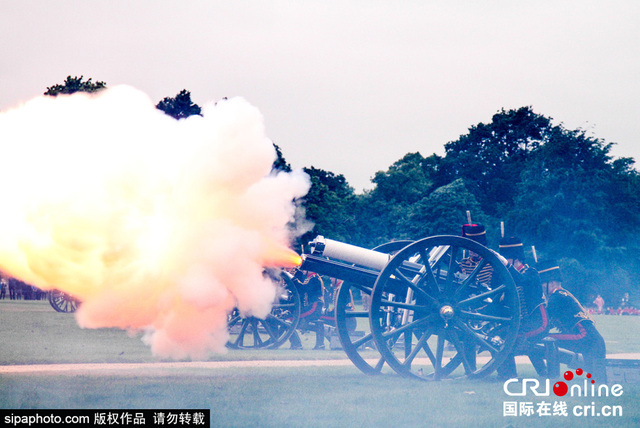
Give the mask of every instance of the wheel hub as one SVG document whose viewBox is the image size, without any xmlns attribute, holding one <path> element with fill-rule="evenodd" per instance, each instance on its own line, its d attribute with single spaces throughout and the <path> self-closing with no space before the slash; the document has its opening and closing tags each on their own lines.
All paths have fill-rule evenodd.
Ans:
<svg viewBox="0 0 640 428">
<path fill-rule="evenodd" d="M 446 321 L 450 320 L 454 315 L 454 310 L 452 306 L 448 305 L 443 305 L 445 306 L 442 306 L 439 312 L 440 312 L 440 316 Z"/>
</svg>

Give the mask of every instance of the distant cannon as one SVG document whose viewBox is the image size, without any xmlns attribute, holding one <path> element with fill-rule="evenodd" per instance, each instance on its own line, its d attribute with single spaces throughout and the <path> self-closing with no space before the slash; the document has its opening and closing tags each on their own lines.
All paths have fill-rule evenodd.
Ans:
<svg viewBox="0 0 640 428">
<path fill-rule="evenodd" d="M 457 376 L 482 377 L 494 371 L 514 349 L 521 318 L 519 294 L 503 258 L 493 251 L 469 239 L 456 236 L 435 236 L 412 242 L 401 241 L 392 242 L 371 250 L 319 237 L 310 243 L 310 254 L 303 254 L 300 269 L 343 280 L 345 284 L 339 289 L 336 306 L 336 328 L 343 348 L 353 363 L 366 374 L 379 373 L 386 362 L 395 371 L 404 375 L 433 380 Z M 353 310 L 348 307 L 351 292 L 356 290 L 370 298 L 370 310 Z M 359 327 L 368 324 L 368 331 L 362 336 L 351 335 L 347 326 L 349 318 L 357 318 Z M 366 345 L 380 352 L 372 359 Z"/>
<path fill-rule="evenodd" d="M 273 349 L 278 347 L 288 340 L 290 336 L 294 333 L 299 321 L 301 307 L 299 294 L 291 276 L 288 272 L 283 271 L 279 273 L 269 270 L 264 273 L 270 276 L 277 284 L 278 289 L 271 311 L 265 319 L 254 317 L 243 317 L 236 308 L 228 317 L 228 326 L 230 337 L 227 346 L 234 349 L 257 349 L 262 348 Z"/>
<path fill-rule="evenodd" d="M 57 290 L 50 290 L 48 293 L 48 299 L 50 304 L 57 312 L 68 313 L 72 313 L 76 311 L 80 303 L 78 299 L 67 293 Z"/>
</svg>

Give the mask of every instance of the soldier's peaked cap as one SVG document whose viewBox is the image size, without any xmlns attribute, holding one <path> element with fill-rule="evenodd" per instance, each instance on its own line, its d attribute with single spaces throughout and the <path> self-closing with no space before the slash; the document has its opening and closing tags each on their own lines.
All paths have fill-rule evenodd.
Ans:
<svg viewBox="0 0 640 428">
<path fill-rule="evenodd" d="M 462 236 L 473 240 L 477 242 L 482 245 L 487 246 L 487 240 L 485 227 L 481 224 L 464 224 L 462 227 Z"/>
<path fill-rule="evenodd" d="M 545 283 L 552 281 L 557 281 L 562 282 L 562 274 L 559 265 L 556 260 L 550 259 L 548 260 L 543 260 L 537 264 L 536 268 L 540 277 L 541 282 Z"/>
<path fill-rule="evenodd" d="M 512 237 L 505 237 L 500 240 L 499 247 L 499 253 L 503 256 L 508 259 L 517 259 L 523 261 L 525 260 L 524 249 L 523 244 L 520 238 L 511 236 Z"/>
</svg>

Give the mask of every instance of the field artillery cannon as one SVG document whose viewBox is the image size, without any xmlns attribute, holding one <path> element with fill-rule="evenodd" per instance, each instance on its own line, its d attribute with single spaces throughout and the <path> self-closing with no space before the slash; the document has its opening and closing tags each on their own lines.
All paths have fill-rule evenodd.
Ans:
<svg viewBox="0 0 640 428">
<path fill-rule="evenodd" d="M 69 294 L 59 290 L 53 290 L 48 291 L 48 300 L 50 304 L 57 312 L 68 313 L 72 313 L 76 311 L 80 302 L 78 299 Z"/>
<path fill-rule="evenodd" d="M 231 336 L 226 346 L 233 349 L 257 349 L 261 348 L 274 349 L 282 345 L 294 334 L 299 322 L 301 310 L 301 304 L 299 294 L 291 274 L 285 271 L 278 272 L 274 270 L 267 270 L 264 275 L 269 275 L 277 285 L 277 293 L 270 312 L 265 319 L 254 317 L 243 317 L 236 308 L 228 317 L 228 329 Z"/>
<path fill-rule="evenodd" d="M 384 363 L 400 374 L 433 380 L 459 375 L 479 377 L 489 374 L 508 357 L 514 348 L 520 320 L 520 307 L 517 289 L 502 260 L 491 250 L 471 240 L 455 236 L 437 236 L 420 240 L 404 246 L 393 255 L 367 250 L 330 240 L 316 239 L 310 255 L 303 255 L 302 269 L 340 278 L 371 297 L 368 317 L 370 332 L 353 343 L 343 329 L 343 318 L 365 316 L 356 312 L 345 311 L 339 303 L 336 309 L 337 327 L 343 347 L 356 366 L 368 373 L 379 372 Z M 373 365 L 359 355 L 360 345 L 370 336 L 381 356 Z M 465 273 L 462 265 L 472 252 L 475 256 L 475 267 Z M 480 273 L 492 270 L 490 282 L 479 282 Z"/>
<path fill-rule="evenodd" d="M 469 239 L 455 236 L 435 236 L 412 242 L 392 242 L 373 250 L 369 250 L 320 237 L 310 243 L 310 254 L 303 254 L 300 269 L 343 280 L 336 302 L 336 328 L 343 348 L 353 363 L 362 371 L 369 374 L 379 373 L 385 364 L 402 375 L 435 380 L 457 376 L 480 377 L 490 374 L 514 351 L 520 322 L 520 298 L 513 279 L 506 268 L 504 259 L 491 250 Z M 351 291 L 357 289 L 363 295 L 370 296 L 370 310 L 357 311 L 348 309 Z M 357 318 L 359 326 L 368 324 L 368 331 L 363 337 L 353 338 L 347 327 L 349 318 Z M 368 343 L 378 351 L 374 359 L 363 348 Z"/>
</svg>

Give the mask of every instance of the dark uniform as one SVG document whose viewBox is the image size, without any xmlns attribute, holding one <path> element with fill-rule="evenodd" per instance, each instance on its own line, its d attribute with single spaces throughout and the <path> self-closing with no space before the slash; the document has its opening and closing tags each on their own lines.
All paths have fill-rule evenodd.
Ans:
<svg viewBox="0 0 640 428">
<path fill-rule="evenodd" d="M 521 298 L 521 323 L 519 336 L 534 341 L 541 339 L 545 336 L 548 328 L 548 319 L 544 296 L 542 287 L 538 273 L 536 269 L 524 264 L 519 271 L 511 265 L 508 269 L 513 278 Z"/>
<path fill-rule="evenodd" d="M 301 308 L 300 322 L 298 328 L 302 330 L 313 330 L 316 334 L 316 343 L 314 349 L 324 349 L 324 324 L 321 318 L 324 304 L 323 291 L 323 283 L 319 275 L 312 273 L 305 279 L 305 274 L 299 271 L 294 277 L 295 284 L 300 294 L 302 309 Z M 292 349 L 298 349 L 303 348 L 298 334 L 294 333 L 290 340 Z"/>
<path fill-rule="evenodd" d="M 606 383 L 606 347 L 604 339 L 597 330 L 594 322 L 589 316 L 587 311 L 570 292 L 560 287 L 550 294 L 548 301 L 548 312 L 551 326 L 557 329 L 560 333 L 552 333 L 548 335 L 557 341 L 558 347 L 566 349 L 583 354 L 585 365 L 583 369 L 590 372 L 596 381 Z M 561 283 L 562 279 L 560 269 L 556 262 L 541 262 L 540 269 L 543 283 L 554 281 Z"/>
<path fill-rule="evenodd" d="M 502 365 L 498 367 L 498 376 L 505 379 L 517 377 L 517 371 L 515 363 L 515 353 L 524 351 L 529 343 L 536 343 L 546 336 L 548 329 L 548 320 L 543 291 L 538 273 L 536 269 L 524 264 L 525 259 L 522 241 L 515 237 L 507 237 L 500 240 L 500 253 L 506 258 L 515 261 L 507 267 L 518 290 L 521 312 L 521 324 L 515 348 Z M 539 374 L 546 374 L 546 368 L 541 358 L 536 355 L 529 355 L 531 361 Z M 518 269 L 514 265 L 516 260 L 520 262 Z"/>
<path fill-rule="evenodd" d="M 460 264 L 460 271 L 466 275 L 470 275 L 474 270 L 478 264 L 482 261 L 481 257 L 472 255 L 463 259 Z M 479 272 L 476 277 L 477 282 L 481 284 L 491 284 L 493 273 L 493 266 L 487 263 Z"/>
</svg>

